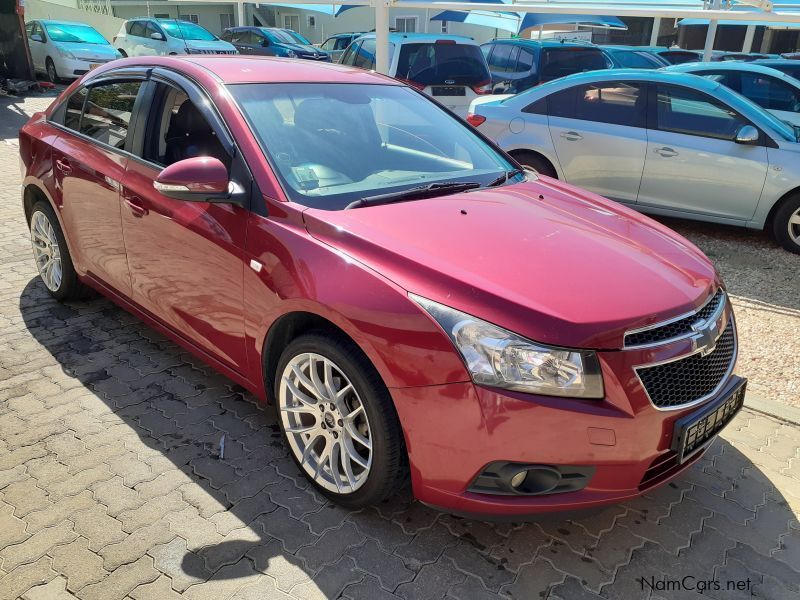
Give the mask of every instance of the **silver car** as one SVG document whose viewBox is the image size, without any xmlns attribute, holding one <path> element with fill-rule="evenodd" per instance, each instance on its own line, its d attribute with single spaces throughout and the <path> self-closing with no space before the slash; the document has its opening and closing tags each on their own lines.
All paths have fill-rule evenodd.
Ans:
<svg viewBox="0 0 800 600">
<path fill-rule="evenodd" d="M 800 254 L 800 146 L 797 130 L 722 84 L 696 75 L 647 70 L 612 70 L 578 74 L 553 81 L 514 96 L 477 99 L 472 104 L 468 121 L 525 165 L 543 173 L 629 205 L 643 212 L 770 230 L 783 248 Z"/>
</svg>

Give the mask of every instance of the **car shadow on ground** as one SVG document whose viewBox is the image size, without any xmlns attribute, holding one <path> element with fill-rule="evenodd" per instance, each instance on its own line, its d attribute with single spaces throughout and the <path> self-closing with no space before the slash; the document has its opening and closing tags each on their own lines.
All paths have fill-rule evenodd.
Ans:
<svg viewBox="0 0 800 600">
<path fill-rule="evenodd" d="M 0 96 L 0 140 L 14 140 L 18 138 L 19 130 L 30 118 L 30 110 L 26 111 L 24 107 L 25 97 L 9 95 L 10 96 Z M 34 93 L 36 97 L 50 97 L 54 99 L 63 88 L 58 88 L 57 90 L 40 93 Z"/>
<path fill-rule="evenodd" d="M 619 597 L 647 597 L 637 578 L 714 577 L 732 579 L 754 578 L 755 586 L 774 586 L 760 597 L 779 597 L 774 590 L 800 592 L 794 572 L 781 561 L 771 568 L 764 567 L 781 545 L 779 537 L 797 517 L 766 475 L 731 444 L 719 438 L 701 461 L 681 478 L 634 501 L 574 520 L 553 518 L 535 524 L 483 523 L 441 514 L 405 497 L 394 498 L 378 506 L 356 512 L 338 508 L 313 491 L 289 458 L 272 412 L 257 409 L 247 393 L 107 300 L 96 298 L 85 302 L 61 304 L 51 298 L 37 277 L 23 289 L 18 305 L 28 331 L 55 358 L 63 371 L 101 400 L 149 449 L 165 458 L 196 485 L 191 503 L 199 509 L 193 519 L 170 522 L 175 533 L 190 540 L 210 523 L 235 538 L 183 546 L 172 581 L 245 578 L 255 571 L 275 573 L 278 583 L 295 567 L 313 580 L 310 584 L 327 598 L 337 598 L 348 581 L 354 583 L 371 573 L 385 590 L 416 597 L 439 597 L 436 585 L 457 573 L 467 594 L 479 590 L 522 597 L 590 597 L 588 590 Z M 767 509 L 769 518 L 756 528 L 754 519 Z M 776 589 L 772 573 L 788 571 Z M 443 570 L 423 576 L 421 571 L 438 569 L 443 562 Z"/>
</svg>

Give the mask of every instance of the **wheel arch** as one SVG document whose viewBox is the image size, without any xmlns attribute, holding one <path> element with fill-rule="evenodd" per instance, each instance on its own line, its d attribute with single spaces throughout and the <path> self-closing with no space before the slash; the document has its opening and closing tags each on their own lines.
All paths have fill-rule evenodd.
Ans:
<svg viewBox="0 0 800 600">
<path fill-rule="evenodd" d="M 538 150 L 534 150 L 529 148 L 515 148 L 507 151 L 509 155 L 517 160 L 520 155 L 527 154 L 531 154 L 536 156 L 547 162 L 551 167 L 553 171 L 557 175 L 559 179 L 563 178 L 556 161 L 552 159 L 545 154 Z"/>
<path fill-rule="evenodd" d="M 768 231 L 772 229 L 775 215 L 782 205 L 791 198 L 800 194 L 800 185 L 784 193 L 770 208 L 765 219 L 762 229 Z"/>
</svg>

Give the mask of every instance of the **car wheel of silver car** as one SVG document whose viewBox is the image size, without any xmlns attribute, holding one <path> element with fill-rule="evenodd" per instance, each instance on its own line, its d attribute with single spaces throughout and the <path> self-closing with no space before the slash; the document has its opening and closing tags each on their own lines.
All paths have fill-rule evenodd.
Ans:
<svg viewBox="0 0 800 600">
<path fill-rule="evenodd" d="M 520 164 L 533 170 L 540 174 L 553 178 L 557 178 L 558 177 L 555 169 L 549 161 L 536 153 L 524 151 L 513 153 L 512 155 Z"/>
<path fill-rule="evenodd" d="M 29 221 L 32 248 L 39 276 L 50 294 L 58 300 L 65 300 L 83 298 L 90 294 L 90 290 L 78 280 L 65 240 L 58 221 L 50 205 L 45 202 L 40 201 L 33 206 Z"/>
<path fill-rule="evenodd" d="M 46 69 L 48 80 L 52 83 L 59 83 L 59 78 L 53 61 L 49 56 L 46 60 Z"/>
<path fill-rule="evenodd" d="M 279 423 L 292 456 L 299 468 L 322 494 L 347 507 L 358 508 L 378 502 L 396 491 L 405 481 L 407 471 L 405 450 L 401 428 L 388 391 L 370 362 L 351 341 L 321 332 L 303 335 L 292 341 L 283 352 L 276 371 L 274 390 Z"/>
<path fill-rule="evenodd" d="M 773 233 L 776 241 L 780 244 L 787 250 L 800 254 L 800 194 L 787 198 L 780 206 L 775 213 L 773 220 Z"/>
</svg>

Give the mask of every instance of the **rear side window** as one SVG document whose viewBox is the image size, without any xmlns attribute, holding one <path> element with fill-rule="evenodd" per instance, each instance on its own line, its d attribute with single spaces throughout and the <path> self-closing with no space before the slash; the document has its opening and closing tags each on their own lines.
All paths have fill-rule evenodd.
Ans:
<svg viewBox="0 0 800 600">
<path fill-rule="evenodd" d="M 489 83 L 490 77 L 486 63 L 479 46 L 470 44 L 460 44 L 446 40 L 432 43 L 413 43 L 401 45 L 396 77 L 425 85 L 458 85 L 477 86 Z"/>
<path fill-rule="evenodd" d="M 733 110 L 714 99 L 699 92 L 685 88 L 659 85 L 657 89 L 656 124 L 657 128 L 663 131 L 727 140 L 733 140 L 740 128 L 749 124 Z"/>
<path fill-rule="evenodd" d="M 587 85 L 576 88 L 575 107 L 575 119 L 636 127 L 644 127 L 645 123 L 646 91 L 640 84 L 633 82 L 605 82 Z"/>
<path fill-rule="evenodd" d="M 89 88 L 88 97 L 86 101 L 83 116 L 80 121 L 80 132 L 100 142 L 116 148 L 124 148 L 135 101 L 141 87 L 142 82 L 138 81 L 102 84 Z"/>
<path fill-rule="evenodd" d="M 600 49 L 592 48 L 568 47 L 560 48 L 546 48 L 542 50 L 541 71 L 541 81 L 548 81 L 576 73 L 587 71 L 606 69 L 611 65 L 605 55 Z"/>
<path fill-rule="evenodd" d="M 129 22 L 127 32 L 130 35 L 140 37 L 145 37 L 145 23 L 141 21 L 136 21 L 132 22 Z"/>
<path fill-rule="evenodd" d="M 800 101 L 797 90 L 785 82 L 775 78 L 755 73 L 741 72 L 741 94 L 751 99 L 767 110 L 794 112 L 800 111 Z"/>
<path fill-rule="evenodd" d="M 574 87 L 551 94 L 547 98 L 547 111 L 550 117 L 574 118 L 575 114 L 576 96 L 577 88 Z"/>
<path fill-rule="evenodd" d="M 72 95 L 67 102 L 64 117 L 64 125 L 68 128 L 79 132 L 81 116 L 84 104 L 87 94 L 87 88 L 82 88 L 72 94 Z"/>
<path fill-rule="evenodd" d="M 510 70 L 509 66 L 511 54 L 511 51 L 513 47 L 511 44 L 496 44 L 488 62 L 491 72 L 504 72 Z"/>
</svg>

